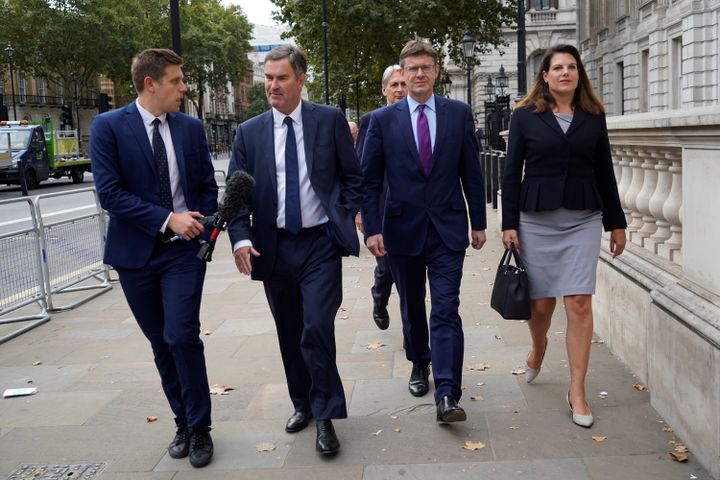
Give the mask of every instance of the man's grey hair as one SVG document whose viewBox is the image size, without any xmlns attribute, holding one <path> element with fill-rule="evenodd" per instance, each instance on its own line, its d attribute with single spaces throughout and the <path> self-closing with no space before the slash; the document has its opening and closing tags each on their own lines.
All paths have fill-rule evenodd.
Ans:
<svg viewBox="0 0 720 480">
<path fill-rule="evenodd" d="M 278 61 L 287 58 L 297 77 L 299 77 L 307 72 L 307 61 L 303 52 L 297 47 L 290 45 L 283 45 L 272 49 L 265 57 L 265 61 Z"/>
<path fill-rule="evenodd" d="M 402 69 L 399 65 L 395 64 L 395 65 L 388 66 L 384 71 L 382 77 L 382 88 L 384 89 L 386 88 L 390 78 L 394 72 L 399 71 Z"/>
</svg>

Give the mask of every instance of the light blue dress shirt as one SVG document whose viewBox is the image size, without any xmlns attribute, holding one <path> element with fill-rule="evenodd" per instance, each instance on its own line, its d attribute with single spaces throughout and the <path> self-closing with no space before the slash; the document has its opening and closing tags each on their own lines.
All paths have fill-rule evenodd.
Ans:
<svg viewBox="0 0 720 480">
<path fill-rule="evenodd" d="M 437 120 L 434 93 L 425 104 L 426 106 L 424 111 L 427 118 L 429 130 L 430 130 L 431 144 L 434 153 Z M 411 117 L 411 123 L 416 146 L 419 152 L 419 147 L 417 129 L 417 118 L 419 114 L 418 107 L 420 104 L 409 95 L 406 97 Z"/>
</svg>

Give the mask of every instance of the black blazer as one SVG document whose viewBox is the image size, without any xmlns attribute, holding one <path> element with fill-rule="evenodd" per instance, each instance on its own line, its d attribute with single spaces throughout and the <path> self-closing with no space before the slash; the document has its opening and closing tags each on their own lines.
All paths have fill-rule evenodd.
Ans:
<svg viewBox="0 0 720 480">
<path fill-rule="evenodd" d="M 605 114 L 592 115 L 576 107 L 572 122 L 567 133 L 563 133 L 551 109 L 541 113 L 534 112 L 532 107 L 524 107 L 514 110 L 511 120 L 504 178 L 502 182 L 502 230 L 518 228 L 520 211 L 538 211 L 553 210 L 562 207 L 573 210 L 601 210 L 604 229 L 608 231 L 628 226 L 620 203 L 611 157 Z"/>
</svg>

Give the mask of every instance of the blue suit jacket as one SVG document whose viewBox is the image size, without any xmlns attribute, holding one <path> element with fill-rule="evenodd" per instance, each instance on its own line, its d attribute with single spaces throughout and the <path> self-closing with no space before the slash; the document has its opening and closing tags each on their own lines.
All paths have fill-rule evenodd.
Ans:
<svg viewBox="0 0 720 480">
<path fill-rule="evenodd" d="M 142 268 L 149 260 L 161 228 L 170 212 L 160 206 L 158 177 L 152 149 L 137 106 L 134 101 L 125 107 L 96 116 L 92 125 L 90 142 L 93 176 L 101 205 L 110 214 L 104 260 L 107 264 L 121 268 Z M 204 131 L 200 120 L 181 113 L 169 113 L 167 117 L 171 132 L 183 192 L 188 209 L 207 215 L 215 213 L 217 209 L 217 188 Z"/>
<path fill-rule="evenodd" d="M 388 253 L 402 255 L 418 255 L 424 246 L 429 223 L 433 224 L 446 246 L 454 251 L 464 250 L 468 245 L 468 216 L 465 202 L 469 206 L 470 221 L 473 231 L 486 229 L 484 182 L 479 161 L 479 153 L 470 107 L 457 101 L 435 96 L 437 120 L 436 138 L 430 173 L 427 177 L 422 170 L 413 133 L 408 103 L 404 100 L 373 112 L 363 148 L 362 162 L 366 185 L 362 214 L 366 235 L 383 234 L 384 244 Z M 384 178 L 387 178 L 387 195 L 383 218 L 379 210 Z"/>
<path fill-rule="evenodd" d="M 359 243 L 354 223 L 354 217 L 358 210 L 362 199 L 362 176 L 347 122 L 339 109 L 302 101 L 302 117 L 305 157 L 311 184 L 329 219 L 328 226 L 329 232 L 344 252 L 357 256 L 359 252 Z M 272 109 L 268 111 L 245 122 L 237 130 L 228 175 L 239 169 L 247 172 L 255 178 L 256 185 L 246 210 L 232 221 L 228 229 L 232 244 L 241 240 L 250 239 L 262 256 L 252 258 L 252 279 L 265 280 L 271 275 L 275 262 L 277 243 L 277 219 L 278 203 Z"/>
<path fill-rule="evenodd" d="M 567 132 L 563 133 L 552 111 L 535 112 L 533 106 L 514 109 L 511 120 L 504 178 L 502 182 L 502 229 L 518 229 L 520 211 L 534 211 L 553 210 L 562 207 L 573 210 L 601 210 L 605 231 L 627 227 L 620 201 L 613 168 L 605 114 L 592 115 L 576 107 L 572 122 Z"/>
</svg>

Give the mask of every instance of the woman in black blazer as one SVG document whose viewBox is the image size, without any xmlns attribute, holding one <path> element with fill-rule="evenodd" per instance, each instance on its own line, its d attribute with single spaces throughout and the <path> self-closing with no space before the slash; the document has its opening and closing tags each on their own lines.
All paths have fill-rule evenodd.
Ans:
<svg viewBox="0 0 720 480">
<path fill-rule="evenodd" d="M 547 348 L 547 335 L 558 295 L 563 297 L 567 318 L 566 343 L 570 368 L 570 387 L 566 397 L 574 423 L 589 428 L 595 420 L 586 402 L 585 383 L 593 331 L 592 301 L 602 228 L 610 232 L 610 247 L 613 257 L 622 254 L 626 241 L 626 222 L 621 206 L 612 165 L 604 108 L 595 95 L 576 48 L 569 45 L 558 45 L 547 50 L 530 93 L 515 106 L 511 121 L 504 179 L 502 185 L 502 207 L 503 241 L 506 250 L 514 242 L 528 270 L 533 316 L 528 323 L 532 339 L 532 349 L 528 355 L 526 379 L 529 384 L 537 377 Z"/>
</svg>

